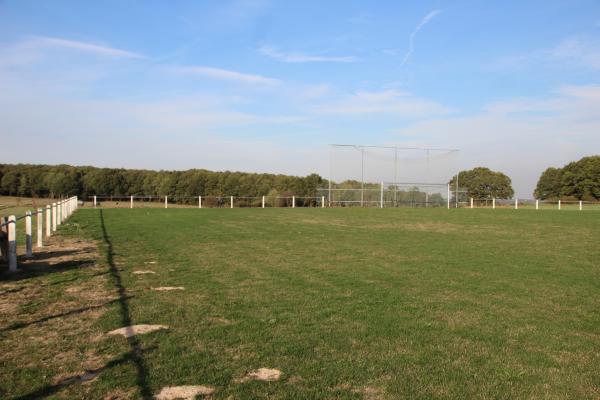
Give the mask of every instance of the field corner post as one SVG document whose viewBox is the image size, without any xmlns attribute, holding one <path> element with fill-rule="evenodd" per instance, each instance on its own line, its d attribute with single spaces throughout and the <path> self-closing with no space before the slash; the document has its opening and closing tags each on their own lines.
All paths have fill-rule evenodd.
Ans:
<svg viewBox="0 0 600 400">
<path fill-rule="evenodd" d="M 43 247 L 43 209 L 39 208 L 37 210 L 37 247 L 39 248 Z"/>
<path fill-rule="evenodd" d="M 25 238 L 26 252 L 25 256 L 26 258 L 30 258 L 33 256 L 32 251 L 32 213 L 29 209 L 27 212 L 26 210 L 25 221 L 25 234 L 26 232 Z"/>
<path fill-rule="evenodd" d="M 9 272 L 17 272 L 17 256 L 16 251 L 17 253 L 16 232 L 16 219 L 15 215 L 10 215 L 8 218 L 8 256 Z"/>
</svg>

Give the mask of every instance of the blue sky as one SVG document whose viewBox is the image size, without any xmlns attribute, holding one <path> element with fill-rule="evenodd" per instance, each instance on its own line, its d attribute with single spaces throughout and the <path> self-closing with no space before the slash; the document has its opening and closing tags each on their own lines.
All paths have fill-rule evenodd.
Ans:
<svg viewBox="0 0 600 400">
<path fill-rule="evenodd" d="M 530 197 L 538 176 L 547 166 L 558 166 L 585 155 L 600 153 L 600 3 L 596 1 L 513 1 L 318 2 L 234 1 L 205 2 L 161 1 L 18 1 L 0 1 L 0 131 L 3 147 L 22 150 L 3 154 L 3 162 L 60 163 L 163 169 L 197 168 L 329 175 L 327 143 L 347 143 L 460 148 L 456 169 L 483 165 L 509 173 L 520 197 Z"/>
</svg>

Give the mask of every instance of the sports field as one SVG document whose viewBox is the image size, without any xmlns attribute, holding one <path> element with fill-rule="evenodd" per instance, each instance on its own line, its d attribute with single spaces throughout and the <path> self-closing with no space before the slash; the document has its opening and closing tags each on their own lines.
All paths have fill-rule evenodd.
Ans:
<svg viewBox="0 0 600 400">
<path fill-rule="evenodd" d="M 150 398 L 167 386 L 202 385 L 212 390 L 211 399 L 307 399 L 494 398 L 596 399 L 600 397 L 600 212 L 461 209 L 81 209 L 62 226 L 55 240 L 94 240 L 99 249 L 86 262 L 70 261 L 59 268 L 29 272 L 0 281 L 3 317 L 0 328 L 0 397 L 7 398 L 145 398 Z M 129 338 L 105 334 L 113 329 L 135 324 L 158 324 L 169 328 Z M 282 373 L 278 380 L 262 381 L 249 373 L 260 368 L 276 369 Z M 6 300 L 29 291 L 35 295 L 14 298 L 18 308 L 10 308 Z"/>
</svg>

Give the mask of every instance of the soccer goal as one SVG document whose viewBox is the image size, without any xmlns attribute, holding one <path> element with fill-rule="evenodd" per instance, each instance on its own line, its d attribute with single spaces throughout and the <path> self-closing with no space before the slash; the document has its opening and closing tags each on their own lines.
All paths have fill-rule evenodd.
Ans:
<svg viewBox="0 0 600 400">
<path fill-rule="evenodd" d="M 466 195 L 464 190 L 460 188 L 459 183 L 452 185 L 447 184 L 458 171 L 458 149 L 358 145 L 350 144 L 330 144 L 329 149 L 329 169 L 328 186 L 320 189 L 320 194 L 326 197 L 329 206 L 396 207 L 402 206 L 423 207 L 458 207 L 465 202 Z"/>
</svg>

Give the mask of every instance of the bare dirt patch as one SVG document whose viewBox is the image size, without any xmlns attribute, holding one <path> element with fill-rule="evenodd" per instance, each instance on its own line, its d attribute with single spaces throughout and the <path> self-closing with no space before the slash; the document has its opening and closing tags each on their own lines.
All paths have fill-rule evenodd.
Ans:
<svg viewBox="0 0 600 400">
<path fill-rule="evenodd" d="M 127 338 L 131 337 L 135 335 L 139 335 L 148 333 L 164 329 L 168 329 L 168 326 L 162 325 L 140 324 L 138 325 L 134 325 L 116 329 L 107 333 L 109 335 L 121 335 Z"/>
<path fill-rule="evenodd" d="M 179 286 L 177 287 L 170 286 L 167 286 L 163 287 L 156 287 L 152 288 L 152 290 L 157 291 L 167 291 L 180 290 L 184 290 L 184 287 Z"/>
<path fill-rule="evenodd" d="M 180 386 L 168 387 L 162 388 L 160 392 L 153 397 L 157 400 L 173 400 L 177 399 L 192 400 L 197 396 L 202 395 L 202 396 L 211 395 L 215 390 L 214 388 L 207 386 L 197 385 L 188 385 L 184 386 Z"/>
<path fill-rule="evenodd" d="M 251 380 L 268 381 L 276 381 L 280 379 L 282 374 L 280 370 L 267 368 L 259 368 L 259 369 L 251 371 L 244 377 L 235 381 L 237 383 L 243 383 Z"/>
</svg>

